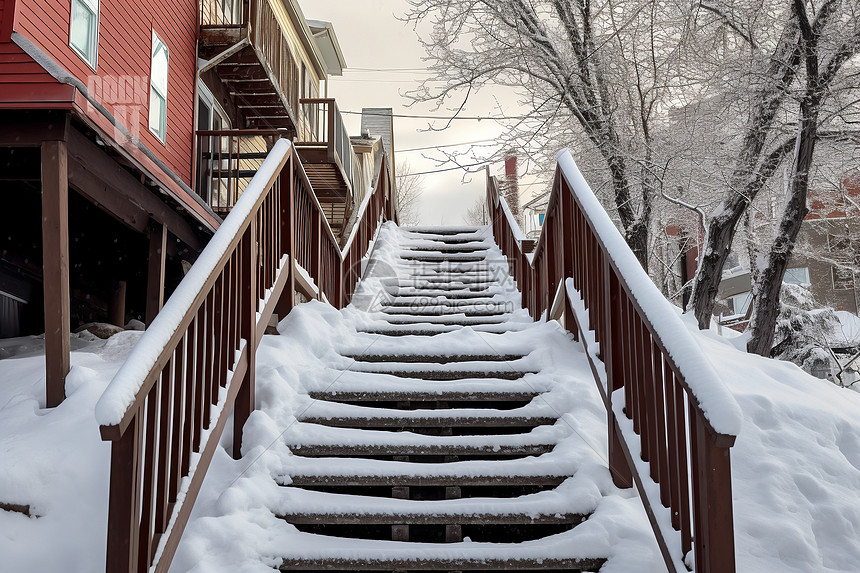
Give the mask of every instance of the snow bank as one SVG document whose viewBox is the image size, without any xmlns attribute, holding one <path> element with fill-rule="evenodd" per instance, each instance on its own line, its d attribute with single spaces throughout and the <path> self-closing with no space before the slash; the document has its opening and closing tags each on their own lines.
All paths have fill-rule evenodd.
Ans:
<svg viewBox="0 0 860 573">
<path fill-rule="evenodd" d="M 743 427 L 731 452 L 736 551 L 739 572 L 750 573 L 837 573 L 857 572 L 860 568 L 860 394 L 809 375 L 793 364 L 752 355 L 736 348 L 733 342 L 710 331 L 699 332 L 693 320 L 685 321 L 692 338 L 715 366 L 719 376 L 736 399 L 742 411 Z"/>
<path fill-rule="evenodd" d="M 567 183 L 574 189 L 582 207 L 599 234 L 609 255 L 631 289 L 634 298 L 654 327 L 672 359 L 679 368 L 692 392 L 699 402 L 706 417 L 717 433 L 736 435 L 741 431 L 743 417 L 736 401 L 696 344 L 675 312 L 674 308 L 657 289 L 632 252 L 585 180 L 568 150 L 563 150 L 557 156 L 559 168 Z"/>
<path fill-rule="evenodd" d="M 43 571 L 104 571 L 109 479 L 110 444 L 102 441 L 93 414 L 95 403 L 142 333 L 127 330 L 105 341 L 97 340 L 71 354 L 71 370 L 66 379 L 66 400 L 56 408 L 45 409 L 44 356 L 0 360 L 0 502 L 29 505 L 34 518 L 0 509 L 0 572 L 25 573 Z"/>
</svg>

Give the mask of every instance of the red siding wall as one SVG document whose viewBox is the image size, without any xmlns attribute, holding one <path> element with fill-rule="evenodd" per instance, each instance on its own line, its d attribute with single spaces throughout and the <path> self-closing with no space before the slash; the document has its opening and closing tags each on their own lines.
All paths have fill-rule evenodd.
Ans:
<svg viewBox="0 0 860 573">
<path fill-rule="evenodd" d="M 192 185 L 192 161 L 194 97 L 196 77 L 196 51 L 198 12 L 196 0 L 101 0 L 97 71 L 93 71 L 68 44 L 72 0 L 18 0 L 18 16 L 15 31 L 25 36 L 86 86 L 87 90 L 167 165 L 188 184 Z M 166 146 L 148 130 L 149 79 L 151 54 L 151 36 L 153 29 L 170 49 Z M 97 110 L 88 108 L 87 113 L 98 114 Z"/>
<path fill-rule="evenodd" d="M 30 103 L 29 107 L 70 107 L 74 97 L 74 90 L 59 83 L 18 46 L 10 41 L 14 11 L 14 0 L 0 0 L 0 107 L 19 107 L 26 102 Z"/>
</svg>

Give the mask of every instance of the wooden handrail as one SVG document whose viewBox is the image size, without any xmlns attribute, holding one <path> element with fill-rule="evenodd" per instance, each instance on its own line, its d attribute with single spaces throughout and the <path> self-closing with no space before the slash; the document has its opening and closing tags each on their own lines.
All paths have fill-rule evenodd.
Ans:
<svg viewBox="0 0 860 573">
<path fill-rule="evenodd" d="M 106 572 L 167 572 L 230 413 L 234 419 L 233 455 L 239 457 L 244 424 L 254 407 L 255 351 L 273 313 L 283 317 L 295 305 L 295 290 L 309 276 L 318 286 L 317 293 L 339 308 L 348 303 L 356 281 L 355 264 L 364 257 L 381 220 L 394 218 L 390 172 L 384 164 L 373 192 L 361 208 L 355 239 L 341 251 L 293 147 L 286 139 L 279 139 L 206 248 L 139 341 L 98 402 L 95 410 L 103 440 L 111 442 L 111 459 Z"/>
<path fill-rule="evenodd" d="M 730 449 L 740 428 L 741 416 L 737 403 L 719 379 L 673 309 L 648 278 L 566 151 L 560 156 L 540 237 L 534 252 L 528 256 L 521 247 L 523 236 L 499 191 L 497 181 L 488 174 L 487 199 L 495 240 L 507 257 L 512 273 L 522 292 L 523 304 L 537 320 L 545 311 L 563 319 L 566 328 L 586 345 L 592 371 L 608 412 L 609 464 L 614 482 L 621 487 L 637 486 L 669 570 L 682 573 L 690 550 L 694 553 L 695 571 L 702 573 L 733 573 L 735 569 L 731 486 Z"/>
</svg>

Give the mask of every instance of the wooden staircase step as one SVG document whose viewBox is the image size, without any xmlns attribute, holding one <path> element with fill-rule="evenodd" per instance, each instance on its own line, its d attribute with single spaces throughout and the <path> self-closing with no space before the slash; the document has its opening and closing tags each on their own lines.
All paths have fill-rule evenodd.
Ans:
<svg viewBox="0 0 860 573">
<path fill-rule="evenodd" d="M 423 512 L 407 513 L 394 513 L 382 512 L 378 513 L 348 512 L 277 512 L 276 516 L 293 524 L 328 524 L 335 523 L 341 525 L 393 525 L 397 524 L 414 525 L 430 525 L 469 524 L 490 525 L 579 524 L 587 519 L 588 515 L 572 513 L 554 513 L 538 514 L 521 512 L 515 513 L 450 512 L 442 513 L 427 513 Z"/>
<path fill-rule="evenodd" d="M 410 294 L 400 294 L 404 289 L 398 289 L 397 292 L 385 291 L 395 299 L 400 297 L 409 298 L 415 298 L 432 299 L 439 298 L 453 300 L 478 299 L 485 299 L 491 297 L 494 293 L 470 291 L 466 289 L 446 289 L 436 289 L 432 290 L 426 289 L 412 291 Z"/>
<path fill-rule="evenodd" d="M 524 571 L 539 570 L 546 571 L 597 572 L 607 559 L 593 558 L 476 558 L 429 558 L 421 556 L 413 558 L 345 558 L 336 554 L 330 557 L 306 558 L 285 558 L 280 568 L 284 571 L 390 571 L 395 572 L 418 571 Z"/>
<path fill-rule="evenodd" d="M 461 392 L 451 391 L 437 392 L 429 390 L 425 391 L 406 390 L 402 391 L 331 391 L 309 392 L 309 396 L 314 399 L 338 402 L 444 402 L 452 403 L 468 402 L 477 404 L 481 402 L 529 402 L 539 393 L 531 391 L 507 391 Z"/>
<path fill-rule="evenodd" d="M 550 442 L 540 444 L 510 445 L 472 445 L 450 444 L 428 445 L 421 444 L 411 445 L 367 444 L 334 445 L 324 444 L 317 445 L 311 444 L 288 444 L 293 454 L 305 457 L 360 457 L 369 456 L 452 457 L 496 457 L 501 458 L 535 456 L 550 452 L 556 446 Z"/>
<path fill-rule="evenodd" d="M 382 487 L 393 486 L 420 487 L 435 486 L 439 487 L 450 486 L 455 484 L 464 487 L 523 486 L 549 486 L 554 487 L 559 485 L 568 477 L 556 475 L 517 476 L 505 475 L 485 475 L 469 476 L 435 475 L 419 476 L 407 474 L 385 476 L 373 475 L 353 475 L 295 474 L 290 476 L 291 486 L 298 487 L 307 486 Z"/>
<path fill-rule="evenodd" d="M 447 237 L 449 236 L 466 235 L 475 235 L 481 233 L 482 229 L 479 227 L 443 227 L 439 228 L 423 227 L 407 227 L 402 230 L 407 234 L 428 235 L 435 235 Z"/>
<path fill-rule="evenodd" d="M 463 253 L 489 253 L 490 249 L 488 247 L 479 245 L 477 246 L 471 246 L 465 242 L 462 246 L 456 245 L 440 246 L 436 247 L 424 246 L 414 246 L 408 247 L 400 252 L 409 253 L 436 253 L 440 254 Z"/>
<path fill-rule="evenodd" d="M 393 325 L 418 325 L 422 324 L 446 326 L 461 326 L 459 327 L 482 325 L 496 325 L 508 322 L 507 317 L 496 320 L 488 316 L 477 316 L 473 317 L 461 316 L 455 319 L 447 316 L 455 317 L 459 315 L 425 316 L 403 315 L 396 315 L 392 314 L 387 316 L 383 319 L 385 323 Z"/>
<path fill-rule="evenodd" d="M 472 354 L 450 355 L 410 354 L 409 355 L 397 354 L 363 354 L 361 355 L 343 355 L 344 357 L 359 362 L 384 363 L 411 363 L 444 364 L 464 362 L 512 362 L 526 357 L 518 354 Z"/>
<path fill-rule="evenodd" d="M 422 380 L 433 380 L 444 381 L 478 379 L 519 380 L 527 374 L 538 374 L 533 371 L 522 371 L 511 369 L 491 370 L 395 370 L 356 368 L 354 364 L 350 371 L 374 374 L 386 374 L 403 378 L 412 378 Z"/>
<path fill-rule="evenodd" d="M 508 427 L 509 428 L 533 428 L 544 425 L 551 425 L 557 422 L 557 418 L 552 416 L 507 416 L 503 415 L 487 416 L 414 416 L 393 414 L 389 416 L 340 416 L 334 417 L 312 416 L 301 416 L 300 421 L 308 423 L 345 428 L 417 428 L 421 427 L 430 428 L 468 428 L 473 427 L 481 429 Z"/>
<path fill-rule="evenodd" d="M 455 257 L 448 255 L 433 256 L 428 254 L 424 255 L 408 254 L 402 254 L 400 258 L 404 260 L 424 262 L 441 262 L 464 263 L 472 263 L 483 262 L 488 259 L 484 256 L 471 256 Z"/>
</svg>

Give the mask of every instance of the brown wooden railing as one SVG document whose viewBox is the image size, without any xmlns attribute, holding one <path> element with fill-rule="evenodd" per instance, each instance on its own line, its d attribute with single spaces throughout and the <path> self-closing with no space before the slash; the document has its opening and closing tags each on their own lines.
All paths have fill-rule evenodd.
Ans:
<svg viewBox="0 0 860 573">
<path fill-rule="evenodd" d="M 283 316 L 295 305 L 295 291 L 324 296 L 337 307 L 347 304 L 355 283 L 355 263 L 365 255 L 380 220 L 394 218 L 390 170 L 383 164 L 373 193 L 362 205 L 363 212 L 346 249 L 340 251 L 292 145 L 285 138 L 277 142 L 206 248 L 139 341 L 98 402 L 96 412 L 103 439 L 111 442 L 110 490 L 106 571 L 111 572 L 167 572 L 231 410 L 234 418 L 233 455 L 239 456 L 244 422 L 254 408 L 255 351 L 273 313 Z"/>
<path fill-rule="evenodd" d="M 335 100 L 330 98 L 304 98 L 299 101 L 301 106 L 299 132 L 297 145 L 303 147 L 317 147 L 326 149 L 328 162 L 338 164 L 354 196 L 361 196 L 360 181 L 360 168 L 358 158 L 354 151 L 341 114 Z"/>
<path fill-rule="evenodd" d="M 533 254 L 527 254 L 521 246 L 525 239 L 488 171 L 487 199 L 494 237 L 508 259 L 511 272 L 522 292 L 523 304 L 537 320 L 544 313 L 559 320 L 586 345 L 593 373 L 608 412 L 609 466 L 616 486 L 638 488 L 669 571 L 688 572 L 685 562 L 694 564 L 696 573 L 734 573 L 735 565 L 730 452 L 741 423 L 740 409 L 690 335 L 670 303 L 656 289 L 593 194 L 567 151 L 560 155 L 541 236 Z"/>
</svg>

